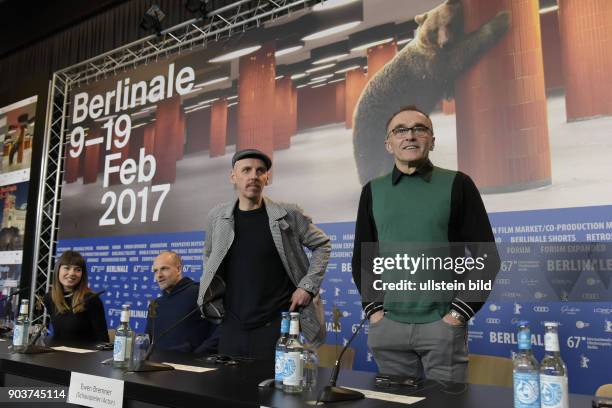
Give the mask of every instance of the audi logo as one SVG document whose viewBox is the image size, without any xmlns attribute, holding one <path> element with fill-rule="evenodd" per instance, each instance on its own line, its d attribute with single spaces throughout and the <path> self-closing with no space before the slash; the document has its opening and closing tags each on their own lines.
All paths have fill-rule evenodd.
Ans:
<svg viewBox="0 0 612 408">
<path fill-rule="evenodd" d="M 533 306 L 533 311 L 536 312 L 549 312 L 550 308 L 547 306 L 535 306 L 534 308 Z"/>
<path fill-rule="evenodd" d="M 501 322 L 502 321 L 498 318 L 487 318 L 486 321 L 486 323 L 491 324 L 500 324 Z"/>
</svg>

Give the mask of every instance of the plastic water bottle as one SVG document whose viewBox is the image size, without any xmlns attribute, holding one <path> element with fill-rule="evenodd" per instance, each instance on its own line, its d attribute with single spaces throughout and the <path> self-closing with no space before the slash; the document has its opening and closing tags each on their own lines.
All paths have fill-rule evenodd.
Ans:
<svg viewBox="0 0 612 408">
<path fill-rule="evenodd" d="M 540 378 L 541 404 L 542 408 L 569 408 L 568 393 L 568 385 L 567 368 L 560 356 L 560 351 L 557 328 L 559 323 L 553 322 L 545 322 L 545 335 L 544 339 L 545 345 L 545 355 L 540 365 Z"/>
<path fill-rule="evenodd" d="M 24 298 L 21 302 L 19 313 L 17 320 L 13 329 L 13 351 L 20 352 L 24 351 L 27 347 L 29 343 L 29 328 L 30 324 L 29 317 L 29 300 Z"/>
<path fill-rule="evenodd" d="M 300 314 L 293 311 L 290 315 L 290 326 L 289 337 L 287 342 L 284 360 L 283 385 L 283 391 L 287 393 L 300 393 L 303 389 L 303 365 L 302 360 L 303 346 L 299 338 L 300 329 L 299 320 Z"/>
<path fill-rule="evenodd" d="M 282 390 L 283 388 L 284 355 L 286 351 L 286 347 L 289 335 L 289 331 L 290 321 L 288 312 L 282 312 L 281 331 L 280 337 L 276 343 L 275 352 L 275 387 Z"/>
<path fill-rule="evenodd" d="M 531 335 L 529 327 L 526 321 L 519 322 L 518 337 L 518 352 L 514 355 L 513 366 L 514 404 L 514 408 L 540 408 L 539 388 L 539 375 L 538 364 L 531 350 Z"/>
<path fill-rule="evenodd" d="M 128 366 L 131 360 L 132 354 L 132 346 L 134 335 L 134 333 L 129 325 L 129 316 L 130 306 L 126 304 L 122 306 L 122 310 L 120 318 L 120 324 L 116 330 L 113 351 L 113 366 L 123 368 Z"/>
</svg>

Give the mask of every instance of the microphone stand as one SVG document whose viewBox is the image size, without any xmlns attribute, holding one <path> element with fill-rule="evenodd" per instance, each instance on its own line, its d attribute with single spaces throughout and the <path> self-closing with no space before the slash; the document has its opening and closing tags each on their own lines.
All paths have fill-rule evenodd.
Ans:
<svg viewBox="0 0 612 408">
<path fill-rule="evenodd" d="M 357 400 L 365 398 L 364 394 L 360 392 L 342 387 L 337 387 L 336 384 L 339 374 L 342 357 L 354 339 L 361 329 L 368 317 L 364 317 L 352 336 L 342 350 L 337 359 L 328 385 L 323 388 L 318 397 L 317 402 L 337 402 Z"/>
<path fill-rule="evenodd" d="M 25 349 L 26 350 L 15 352 L 21 354 L 36 354 L 52 352 L 57 351 L 47 346 L 42 346 L 35 344 L 42 334 L 42 332 L 46 328 L 41 324 L 37 331 L 33 335 Z"/>
<path fill-rule="evenodd" d="M 158 340 L 171 331 L 190 317 L 195 313 L 199 311 L 199 305 L 175 323 L 166 329 L 157 336 L 157 338 L 153 338 L 151 344 L 148 349 L 143 359 L 137 363 L 137 365 L 127 371 L 134 372 L 140 372 L 157 371 L 172 370 L 175 368 L 167 364 L 160 363 L 149 361 L 149 359 L 154 349 L 157 340 Z"/>
</svg>

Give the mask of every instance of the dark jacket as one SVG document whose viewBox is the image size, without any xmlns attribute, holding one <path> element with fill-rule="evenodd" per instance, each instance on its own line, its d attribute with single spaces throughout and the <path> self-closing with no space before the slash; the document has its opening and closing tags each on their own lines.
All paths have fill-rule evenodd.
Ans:
<svg viewBox="0 0 612 408">
<path fill-rule="evenodd" d="M 160 338 L 160 334 L 169 328 L 197 307 L 197 300 L 199 288 L 199 284 L 187 277 L 183 277 L 169 292 L 163 291 L 162 296 L 153 301 L 149 308 L 149 314 L 147 321 L 146 333 L 156 342 L 156 349 L 172 350 L 186 352 L 209 353 L 216 353 L 219 335 L 218 326 L 201 318 L 199 312 L 194 312 L 191 316 Z"/>
</svg>

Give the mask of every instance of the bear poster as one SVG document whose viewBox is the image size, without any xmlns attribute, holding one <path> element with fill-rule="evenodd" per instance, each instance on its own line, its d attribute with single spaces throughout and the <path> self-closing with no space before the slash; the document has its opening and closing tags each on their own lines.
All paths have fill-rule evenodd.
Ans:
<svg viewBox="0 0 612 408">
<path fill-rule="evenodd" d="M 344 342 L 361 315 L 359 296 L 349 277 L 354 225 L 361 188 L 367 181 L 392 170 L 391 158 L 384 148 L 387 119 L 403 105 L 416 104 L 431 114 L 436 146 L 430 157 L 435 165 L 471 175 L 482 194 L 498 241 L 506 243 L 569 241 L 612 241 L 612 151 L 609 80 L 596 72 L 612 73 L 612 60 L 599 57 L 609 53 L 603 40 L 582 34 L 576 20 L 609 27 L 609 14 L 553 6 L 539 8 L 539 1 L 497 0 L 365 0 L 346 2 L 337 7 L 320 6 L 225 40 L 182 51 L 72 89 L 62 196 L 58 251 L 73 247 L 87 256 L 96 290 L 107 289 L 104 301 L 111 318 L 130 298 L 137 313 L 146 314 L 146 301 L 159 293 L 149 274 L 153 257 L 161 249 L 176 249 L 184 258 L 188 276 L 197 279 L 202 271 L 201 251 L 208 211 L 219 203 L 235 199 L 235 193 L 228 177 L 234 151 L 255 146 L 272 156 L 272 179 L 265 191 L 272 199 L 299 204 L 332 238 L 333 251 L 323 287 L 330 342 Z M 474 351 L 507 357 L 514 346 L 508 339 L 514 327 L 497 325 L 499 320 L 557 317 L 565 305 L 550 306 L 550 315 L 541 315 L 521 299 L 485 307 L 470 325 L 470 346 Z M 589 305 L 561 315 L 565 327 L 576 327 L 576 319 L 590 324 L 579 329 L 585 338 L 609 338 L 603 315 Z M 609 349 L 585 348 L 581 352 L 591 363 L 586 372 L 604 378 L 603 354 Z M 362 334 L 356 340 L 355 369 L 376 369 Z M 571 389 L 593 392 L 588 375 L 571 378 Z M 570 372 L 580 372 L 581 359 L 569 360 Z M 578 43 L 576 38 L 588 38 L 589 46 Z M 341 319 L 341 327 L 331 323 L 333 316 Z M 606 300 L 600 310 L 611 308 Z"/>
</svg>

